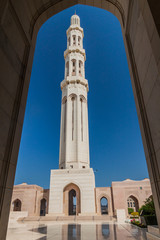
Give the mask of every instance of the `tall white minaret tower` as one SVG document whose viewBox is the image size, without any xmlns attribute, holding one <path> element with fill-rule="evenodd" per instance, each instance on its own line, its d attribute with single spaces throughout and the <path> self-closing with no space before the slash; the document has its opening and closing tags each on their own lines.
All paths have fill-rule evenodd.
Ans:
<svg viewBox="0 0 160 240">
<path fill-rule="evenodd" d="M 89 155 L 88 119 L 87 99 L 88 87 L 88 82 L 85 78 L 85 62 L 86 58 L 85 51 L 83 48 L 83 36 L 84 38 L 83 30 L 80 26 L 80 18 L 76 14 L 71 17 L 71 24 L 67 31 L 67 49 L 64 53 L 65 65 L 65 74 L 64 79 L 61 83 L 62 96 L 61 115 L 60 149 L 59 162 L 59 169 L 51 170 L 50 183 L 49 208 L 49 215 L 59 216 L 66 215 L 90 215 L 92 216 L 96 214 L 95 195 L 95 178 L 93 170 L 90 166 Z M 74 205 L 74 198 L 76 198 L 76 205 Z"/>
<path fill-rule="evenodd" d="M 88 125 L 88 115 L 87 102 L 88 82 L 85 78 L 85 64 L 86 56 L 85 51 L 83 48 L 83 36 L 84 38 L 83 28 L 80 27 L 80 20 L 79 16 L 75 14 L 71 18 L 71 24 L 67 31 L 67 49 L 64 53 L 65 65 L 65 74 L 64 79 L 61 83 L 62 96 L 61 115 L 61 123 L 60 144 L 59 167 L 61 169 L 72 169 L 88 168 L 90 167 L 89 156 L 89 148 Z"/>
</svg>

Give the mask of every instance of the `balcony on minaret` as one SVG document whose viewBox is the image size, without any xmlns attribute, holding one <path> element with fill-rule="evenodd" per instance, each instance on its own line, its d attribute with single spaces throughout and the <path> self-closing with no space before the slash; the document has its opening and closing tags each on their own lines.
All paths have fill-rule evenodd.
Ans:
<svg viewBox="0 0 160 240">
<path fill-rule="evenodd" d="M 86 60 L 86 56 L 85 49 L 81 48 L 80 46 L 76 45 L 77 46 L 73 46 L 67 47 L 69 48 L 65 50 L 64 53 L 64 58 L 66 58 L 68 54 L 72 52 L 75 53 L 79 53 L 83 55 L 84 57 L 84 62 Z"/>
<path fill-rule="evenodd" d="M 70 83 L 73 84 L 80 84 L 86 87 L 87 92 L 89 91 L 88 80 L 83 78 L 84 77 L 78 76 L 80 77 L 75 78 L 75 76 L 71 76 L 70 78 L 69 76 L 67 77 L 61 82 L 60 87 L 61 85 L 61 90 L 66 86 L 70 84 Z"/>
</svg>

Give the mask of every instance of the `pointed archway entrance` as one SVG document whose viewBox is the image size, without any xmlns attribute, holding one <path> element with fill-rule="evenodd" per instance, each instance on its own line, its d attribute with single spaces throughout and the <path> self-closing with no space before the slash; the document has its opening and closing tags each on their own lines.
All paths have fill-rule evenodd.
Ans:
<svg viewBox="0 0 160 240">
<path fill-rule="evenodd" d="M 42 200 L 41 198 L 40 205 L 40 216 L 45 216 L 46 214 L 46 212 L 47 202 L 45 198 L 43 198 Z"/>
<path fill-rule="evenodd" d="M 78 215 L 80 212 L 80 190 L 78 186 L 72 183 L 69 184 L 64 188 L 63 193 L 63 213 L 66 215 Z"/>
<path fill-rule="evenodd" d="M 18 199 L 16 199 L 13 203 L 13 211 L 21 211 L 22 202 Z"/>
</svg>

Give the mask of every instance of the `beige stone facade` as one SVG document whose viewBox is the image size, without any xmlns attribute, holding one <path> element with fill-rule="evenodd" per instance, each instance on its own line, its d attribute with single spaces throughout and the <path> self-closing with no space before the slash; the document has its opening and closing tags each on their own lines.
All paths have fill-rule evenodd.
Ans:
<svg viewBox="0 0 160 240">
<path fill-rule="evenodd" d="M 12 198 L 11 207 L 11 211 L 15 211 L 20 212 L 18 211 L 27 212 L 28 214 L 28 216 L 35 216 L 44 215 L 48 213 L 49 192 L 49 189 L 43 189 L 42 187 L 35 185 L 29 185 L 25 183 L 23 183 L 19 185 L 15 185 L 14 188 Z"/>
<path fill-rule="evenodd" d="M 54 216 L 68 215 L 69 209 L 69 201 L 68 199 L 70 190 L 75 189 L 77 196 L 77 200 L 76 215 L 95 215 L 90 209 L 95 209 L 96 215 L 103 215 L 101 203 L 101 198 L 106 198 L 108 203 L 108 209 L 106 215 L 111 216 L 117 216 L 117 210 L 124 209 L 126 217 L 128 216 L 128 198 L 133 199 L 132 203 L 138 204 L 138 209 L 143 205 L 145 200 L 152 195 L 152 193 L 149 179 L 145 179 L 140 181 L 135 181 L 128 179 L 124 181 L 118 182 L 112 182 L 111 187 L 100 187 L 94 188 L 94 192 L 89 193 L 89 192 L 81 186 L 88 186 L 82 183 L 80 187 L 81 188 L 77 187 L 77 182 L 73 182 L 69 185 L 70 181 L 63 179 L 64 183 L 63 184 L 64 188 L 60 189 L 58 194 L 57 190 L 51 194 L 55 194 L 58 199 L 59 206 L 52 204 Z M 21 203 L 21 209 L 17 209 L 17 211 L 22 211 L 27 212 L 29 216 L 37 216 L 44 215 L 48 214 L 49 198 L 49 189 L 44 189 L 36 185 L 21 184 L 14 186 L 12 198 L 11 211 L 16 211 L 14 207 L 14 202 L 18 199 Z M 42 201 L 44 198 L 46 201 L 46 205 L 45 211 L 44 209 Z M 85 203 L 82 202 L 82 195 L 86 193 Z M 90 206 L 93 202 L 91 197 L 93 196 L 95 199 L 95 206 Z M 87 208 L 82 209 L 84 205 Z M 135 206 L 129 206 L 133 208 Z M 94 187 L 92 185 L 91 189 Z M 43 209 L 45 212 L 42 212 Z"/>
<path fill-rule="evenodd" d="M 144 201 L 152 195 L 151 187 L 149 179 L 145 179 L 141 181 L 135 181 L 128 179 L 127 180 L 120 182 L 112 182 L 111 189 L 112 193 L 113 205 L 113 214 L 116 215 L 117 208 L 118 209 L 125 209 L 126 215 L 127 217 L 128 213 L 128 207 L 134 208 L 135 212 L 136 211 L 144 204 Z M 135 205 L 129 206 L 128 205 L 128 198 L 130 198 L 133 200 L 134 204 Z"/>
</svg>

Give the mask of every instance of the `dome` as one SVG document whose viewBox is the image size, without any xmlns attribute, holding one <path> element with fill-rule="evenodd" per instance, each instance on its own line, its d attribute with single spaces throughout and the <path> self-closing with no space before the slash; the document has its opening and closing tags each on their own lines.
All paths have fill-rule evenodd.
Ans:
<svg viewBox="0 0 160 240">
<path fill-rule="evenodd" d="M 80 26 L 80 20 L 79 16 L 75 13 L 71 18 L 71 25 L 75 25 L 75 24 Z"/>
</svg>

